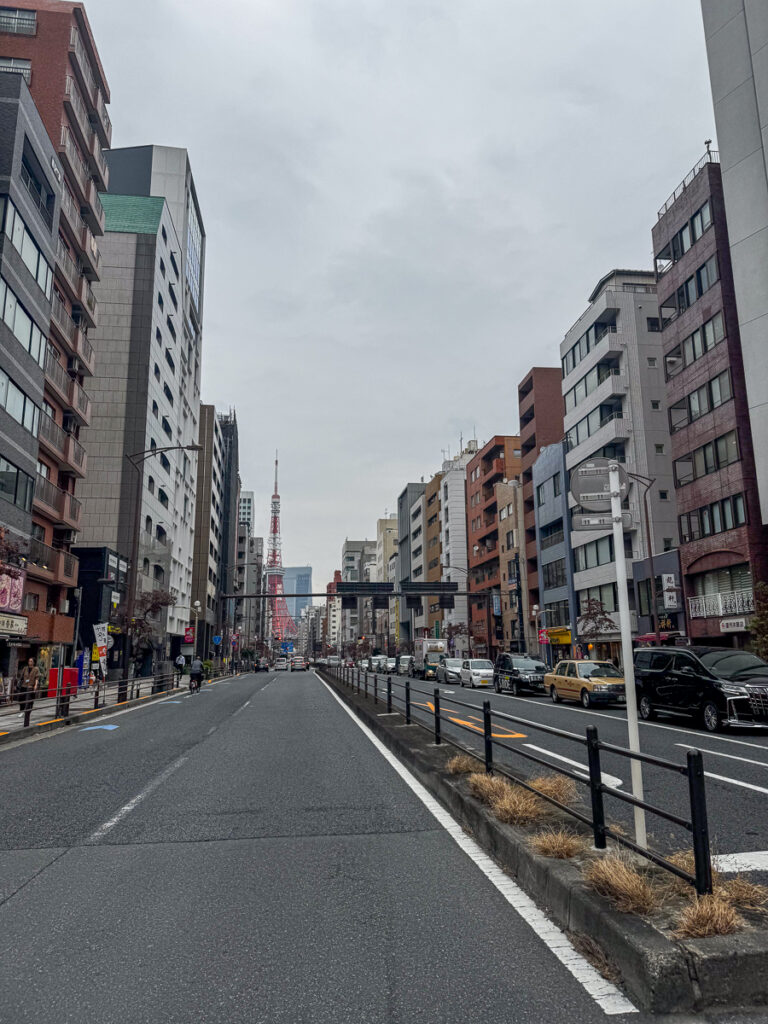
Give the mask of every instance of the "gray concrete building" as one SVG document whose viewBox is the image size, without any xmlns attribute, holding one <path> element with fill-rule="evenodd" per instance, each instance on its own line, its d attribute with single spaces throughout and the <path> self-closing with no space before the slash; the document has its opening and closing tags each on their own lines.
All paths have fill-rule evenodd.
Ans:
<svg viewBox="0 0 768 1024">
<path fill-rule="evenodd" d="M 198 455 L 192 597 L 192 602 L 200 601 L 199 632 L 197 652 L 203 657 L 212 659 L 220 652 L 212 642 L 223 620 L 220 604 L 223 537 L 224 482 L 225 476 L 224 445 L 221 430 L 214 405 L 200 405 L 199 443 L 202 449 Z"/>
<path fill-rule="evenodd" d="M 407 483 L 397 500 L 398 528 L 399 532 L 396 589 L 400 590 L 403 583 L 412 581 L 411 515 L 411 509 L 415 501 L 424 494 L 426 488 L 423 481 L 418 483 Z M 414 639 L 411 610 L 407 608 L 406 599 L 399 599 L 398 615 L 399 627 L 399 647 L 404 651 L 410 648 Z"/>
<path fill-rule="evenodd" d="M 41 435 L 61 443 L 62 451 L 56 445 L 57 466 L 66 474 L 72 454 L 69 437 L 49 413 L 44 397 L 44 377 L 60 199 L 61 167 L 21 74 L 0 73 L 0 287 L 0 524 L 12 544 L 18 545 L 25 555 L 27 576 L 11 579 L 0 607 L 0 671 L 13 673 L 20 650 L 7 645 L 40 632 L 29 628 L 29 616 L 47 617 L 49 595 L 56 612 L 65 612 L 66 589 L 77 581 L 76 558 L 45 543 L 31 522 Z"/>
<path fill-rule="evenodd" d="M 589 298 L 589 306 L 567 333 L 559 349 L 562 357 L 566 467 L 569 472 L 589 457 L 607 456 L 626 464 L 629 471 L 655 480 L 649 495 L 652 543 L 655 554 L 677 546 L 677 527 L 668 414 L 665 407 L 664 359 L 654 271 L 613 270 L 600 279 Z M 580 615 L 590 599 L 599 600 L 617 628 L 603 637 L 606 655 L 620 657 L 620 633 L 612 537 L 604 532 L 573 532 L 575 581 Z M 642 516 L 642 488 L 633 483 L 627 500 L 632 525 L 625 533 L 625 557 L 642 561 L 648 554 Z M 633 589 L 629 587 L 633 634 L 637 632 Z M 630 563 L 627 577 L 633 579 Z"/>
<path fill-rule="evenodd" d="M 199 403 L 193 407 L 188 385 L 194 370 L 189 364 L 187 350 L 168 313 L 178 307 L 182 269 L 177 258 L 179 243 L 168 205 L 162 197 L 123 196 L 107 194 L 103 198 L 107 226 L 102 247 L 102 275 L 97 287 L 101 313 L 96 338 L 99 359 L 92 382 L 92 421 L 80 434 L 89 453 L 89 473 L 81 488 L 83 499 L 80 546 L 109 548 L 130 558 L 137 484 L 141 488 L 138 592 L 159 589 L 172 592 L 177 603 L 167 609 L 163 626 L 168 635 L 169 654 L 176 654 L 191 614 L 197 454 L 181 448 L 198 443 Z M 138 475 L 126 455 L 157 451 L 141 463 Z"/>
<path fill-rule="evenodd" d="M 763 0 L 701 0 L 722 175 L 722 179 L 748 405 L 755 452 L 768 450 L 768 362 L 765 358 L 765 340 L 768 329 L 768 135 L 768 66 L 765 59 L 768 45 L 768 7 Z M 762 522 L 768 524 L 768 459 L 756 458 L 756 467 Z"/>
<path fill-rule="evenodd" d="M 311 605 L 311 598 L 290 596 L 295 594 L 312 593 L 312 566 L 300 566 L 298 567 L 285 567 L 284 572 L 284 592 L 289 614 L 297 626 L 303 610 Z"/>
<path fill-rule="evenodd" d="M 343 582 L 366 582 L 366 571 L 372 564 L 375 568 L 376 556 L 376 540 L 353 541 L 345 540 L 342 550 L 342 566 L 341 573 Z M 363 603 L 361 599 L 356 610 L 342 610 L 341 641 L 345 646 L 356 643 L 361 633 L 363 618 Z"/>
<path fill-rule="evenodd" d="M 240 482 L 239 471 L 239 436 L 235 410 L 225 414 L 219 414 L 218 418 L 222 441 L 223 492 L 222 507 L 222 530 L 220 587 L 222 593 L 234 593 L 238 582 L 238 539 Z M 219 631 L 223 636 L 224 657 L 228 657 L 231 644 L 231 634 L 235 631 L 236 611 L 236 599 L 229 598 L 221 602 L 222 618 Z"/>
<path fill-rule="evenodd" d="M 442 582 L 455 582 L 461 591 L 468 590 L 468 572 L 466 494 L 466 466 L 478 452 L 477 440 L 471 440 L 459 454 L 444 461 L 442 466 L 441 497 L 441 536 Z M 454 608 L 443 611 L 443 621 L 447 635 L 453 642 L 453 649 L 459 657 L 469 652 L 469 621 L 468 600 L 466 595 L 454 598 Z"/>
</svg>

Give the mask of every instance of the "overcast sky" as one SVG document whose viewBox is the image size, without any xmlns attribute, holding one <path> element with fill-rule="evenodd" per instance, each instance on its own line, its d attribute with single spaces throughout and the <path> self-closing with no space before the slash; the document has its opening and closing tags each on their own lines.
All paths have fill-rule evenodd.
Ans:
<svg viewBox="0 0 768 1024">
<path fill-rule="evenodd" d="M 203 400 L 238 412 L 242 485 L 256 493 L 256 530 L 267 534 L 274 448 L 280 448 L 284 563 L 313 565 L 315 589 L 325 589 L 346 538 L 375 537 L 376 518 L 393 509 L 403 485 L 440 469 L 443 449 L 456 453 L 460 438 L 517 432 L 517 384 L 532 365 L 557 365 L 560 339 L 581 313 L 596 281 L 612 267 L 651 268 L 651 230 L 658 208 L 699 158 L 714 128 L 699 0 L 647 0 L 633 4 L 603 0 L 216 0 L 89 0 L 88 11 L 111 88 L 115 147 L 154 143 L 188 147 L 207 233 Z"/>
</svg>

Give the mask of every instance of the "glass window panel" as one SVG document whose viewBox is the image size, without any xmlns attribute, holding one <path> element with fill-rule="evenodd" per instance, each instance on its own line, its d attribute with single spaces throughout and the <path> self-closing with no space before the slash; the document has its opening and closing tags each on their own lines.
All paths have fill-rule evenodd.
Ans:
<svg viewBox="0 0 768 1024">
<path fill-rule="evenodd" d="M 683 485 L 693 480 L 693 462 L 691 454 L 676 460 L 674 465 L 675 473 L 675 478 L 678 485 Z"/>
<path fill-rule="evenodd" d="M 687 514 L 684 514 L 679 517 L 679 532 L 681 544 L 687 543 L 690 539 L 689 524 L 689 519 Z"/>
<path fill-rule="evenodd" d="M 14 326 L 17 304 L 16 297 L 10 289 L 7 289 L 6 302 L 5 301 L 4 318 L 5 322 L 11 331 L 14 331 Z"/>
<path fill-rule="evenodd" d="M 712 521 L 709 507 L 705 507 L 700 510 L 701 531 L 703 536 L 709 536 L 712 532 Z"/>
<path fill-rule="evenodd" d="M 698 511 L 697 510 L 690 513 L 689 517 L 690 523 L 690 534 L 691 540 L 696 540 L 700 538 L 701 534 L 701 529 Z"/>
<path fill-rule="evenodd" d="M 7 397 L 8 382 L 9 382 L 7 374 L 0 370 L 0 408 L 4 408 L 6 403 Z"/>
<path fill-rule="evenodd" d="M 11 502 L 15 501 L 17 471 L 15 466 L 8 462 L 4 458 L 0 457 L 0 495 Z"/>
<path fill-rule="evenodd" d="M 723 530 L 728 530 L 734 528 L 734 510 L 732 500 L 731 498 L 725 498 L 722 503 Z"/>
<path fill-rule="evenodd" d="M 8 413 L 19 423 L 23 423 L 24 403 L 24 393 L 9 379 L 7 396 L 5 408 Z"/>
<path fill-rule="evenodd" d="M 700 213 L 703 229 L 706 230 L 710 225 L 712 221 L 711 212 L 711 207 L 708 200 L 701 209 Z"/>
<path fill-rule="evenodd" d="M 670 407 L 669 413 L 670 427 L 671 432 L 674 433 L 688 424 L 688 410 L 687 403 L 683 400 Z"/>
<path fill-rule="evenodd" d="M 693 455 L 694 478 L 699 478 L 707 473 L 704 447 L 703 447 L 696 450 Z"/>
<path fill-rule="evenodd" d="M 696 241 L 700 238 L 703 232 L 703 226 L 701 213 L 699 210 L 692 219 L 692 236 Z"/>
<path fill-rule="evenodd" d="M 723 531 L 723 526 L 721 508 L 720 502 L 716 502 L 711 506 L 712 532 L 715 533 L 719 533 Z"/>
<path fill-rule="evenodd" d="M 691 234 L 690 225 L 686 224 L 683 228 L 680 233 L 682 249 L 683 254 L 691 247 Z"/>
<path fill-rule="evenodd" d="M 709 323 L 712 327 L 714 335 L 715 344 L 721 341 L 724 336 L 724 323 L 722 313 L 718 313 Z"/>
<path fill-rule="evenodd" d="M 738 494 L 733 497 L 733 502 L 734 520 L 737 525 L 743 525 L 746 521 L 746 511 L 744 495 L 742 494 Z"/>
<path fill-rule="evenodd" d="M 716 440 L 717 449 L 717 464 L 720 466 L 726 466 L 738 460 L 738 450 L 736 432 L 732 431 Z"/>
<path fill-rule="evenodd" d="M 21 253 L 22 252 L 23 240 L 25 230 L 23 221 L 17 211 L 13 222 L 12 236 L 13 246 Z"/>
<path fill-rule="evenodd" d="M 23 261 L 32 275 L 36 278 L 37 274 L 39 256 L 37 247 L 32 237 L 26 229 L 23 235 L 21 255 Z"/>
<path fill-rule="evenodd" d="M 31 345 L 31 336 L 32 322 L 30 318 L 22 308 L 18 305 L 15 319 L 14 332 L 17 338 L 25 349 L 29 350 Z"/>
<path fill-rule="evenodd" d="M 714 472 L 717 467 L 716 453 L 714 445 L 711 442 L 701 448 L 704 456 L 706 474 Z"/>
<path fill-rule="evenodd" d="M 698 296 L 697 285 L 696 279 L 692 277 L 685 283 L 686 301 L 686 308 L 694 304 Z"/>
</svg>

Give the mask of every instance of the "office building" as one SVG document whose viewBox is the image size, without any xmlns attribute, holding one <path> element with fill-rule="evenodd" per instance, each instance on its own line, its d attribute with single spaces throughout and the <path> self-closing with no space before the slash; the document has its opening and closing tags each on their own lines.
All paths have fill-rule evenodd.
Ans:
<svg viewBox="0 0 768 1024">
<path fill-rule="evenodd" d="M 254 518 L 254 492 L 241 490 L 239 504 L 239 521 L 246 524 L 248 528 L 249 534 L 253 534 Z"/>
<path fill-rule="evenodd" d="M 751 0 L 702 0 L 702 10 L 717 133 L 738 325 L 750 426 L 755 452 L 768 451 L 768 362 L 765 358 L 765 339 L 768 328 L 768 153 L 768 80 L 764 68 L 768 31 L 765 4 Z M 768 525 L 768 460 L 757 458 L 755 468 L 760 504 L 760 522 Z"/>
<path fill-rule="evenodd" d="M 19 0 L 0 17 L 0 69 L 16 74 L 27 83 L 48 135 L 44 162 L 36 162 L 41 153 L 39 133 L 31 131 L 27 141 L 38 157 L 28 155 L 21 172 L 32 205 L 14 228 L 30 270 L 35 247 L 45 295 L 48 342 L 41 353 L 45 375 L 44 410 L 46 418 L 41 424 L 39 458 L 31 530 L 41 552 L 52 549 L 58 553 L 28 576 L 25 599 L 42 668 L 49 664 L 53 644 L 72 642 L 74 621 L 69 604 L 71 589 L 77 578 L 77 564 L 70 551 L 80 525 L 79 483 L 88 465 L 79 430 L 90 422 L 91 410 L 87 384 L 96 360 L 90 332 L 97 322 L 98 312 L 92 285 L 99 278 L 101 258 L 98 241 L 104 230 L 104 213 L 98 193 L 107 187 L 109 176 L 102 148 L 110 145 L 112 128 L 106 107 L 111 95 L 83 5 L 55 0 Z M 36 308 L 26 309 L 38 330 L 44 325 Z M 57 156 L 48 153 L 50 141 Z M 53 260 L 48 250 L 52 238 Z"/>
<path fill-rule="evenodd" d="M 377 520 L 376 561 L 376 582 L 387 582 L 389 578 L 389 562 L 396 553 L 398 541 L 398 526 L 396 512 Z M 389 651 L 389 644 L 390 622 L 395 610 L 395 598 L 390 598 L 387 604 L 387 608 L 376 611 L 374 631 L 376 636 L 376 646 L 383 651 Z"/>
<path fill-rule="evenodd" d="M 585 459 L 597 456 L 615 458 L 632 472 L 655 482 L 649 492 L 650 530 L 654 554 L 676 547 L 676 520 L 669 426 L 665 405 L 666 392 L 655 275 L 652 271 L 611 270 L 597 284 L 589 298 L 589 306 L 565 336 L 560 348 L 563 372 L 562 389 L 565 407 L 566 467 L 569 473 Z M 605 656 L 620 657 L 621 644 L 612 535 L 605 531 L 573 532 L 575 581 L 580 617 L 590 607 L 602 606 L 616 628 L 601 631 L 599 638 Z M 625 556 L 630 560 L 647 558 L 641 485 L 633 481 L 626 500 L 630 522 L 625 534 Z M 638 634 L 632 586 L 628 587 L 632 634 Z M 632 566 L 628 563 L 628 578 L 632 580 Z"/>
<path fill-rule="evenodd" d="M 427 583 L 426 568 L 427 561 L 425 552 L 426 542 L 426 487 L 423 492 L 416 496 L 409 510 L 410 524 L 410 532 L 411 582 L 419 584 Z M 424 637 L 427 632 L 427 615 L 428 597 L 406 599 L 406 607 L 411 602 L 411 633 L 414 641 Z"/>
<path fill-rule="evenodd" d="M 559 659 L 573 657 L 578 643 L 578 607 L 574 582 L 573 538 L 571 532 L 571 517 L 569 507 L 569 473 L 566 465 L 567 449 L 565 441 L 561 440 L 541 449 L 532 467 L 532 481 L 535 497 L 536 556 L 539 572 L 539 601 L 530 607 L 531 614 L 539 606 L 532 619 L 533 628 L 527 645 L 528 651 L 553 664 Z M 585 648 L 579 652 L 585 657 L 596 653 Z"/>
<path fill-rule="evenodd" d="M 467 509 L 467 466 L 478 450 L 477 440 L 470 440 L 457 456 L 446 458 L 442 466 L 441 497 L 441 540 L 442 582 L 456 583 L 460 591 L 466 592 L 468 588 Z M 464 595 L 454 597 L 454 608 L 443 608 L 443 631 L 448 641 L 450 650 L 458 657 L 469 653 L 469 623 L 468 598 Z"/>
<path fill-rule="evenodd" d="M 427 583 L 438 583 L 442 581 L 441 550 L 441 483 L 444 475 L 440 472 L 434 475 L 426 486 L 424 499 L 425 509 L 425 535 L 424 539 L 425 575 Z M 443 637 L 443 611 L 439 596 L 430 595 L 425 599 L 427 619 L 426 626 L 427 635 L 435 637 Z"/>
<path fill-rule="evenodd" d="M 758 488 L 759 470 L 751 429 L 750 388 L 740 337 L 737 295 L 734 285 L 721 167 L 714 153 L 708 151 L 664 205 L 653 229 L 671 446 L 679 530 L 680 566 L 672 562 L 669 570 L 657 564 L 657 611 L 669 631 L 686 633 L 683 603 L 687 612 L 687 635 L 695 642 L 745 646 L 749 639 L 749 617 L 754 609 L 753 580 L 765 579 L 768 573 L 768 537 L 761 518 Z M 679 607 L 670 603 L 675 594 L 662 595 L 658 576 L 681 570 Z"/>
<path fill-rule="evenodd" d="M 226 414 L 219 414 L 218 419 L 222 443 L 223 493 L 221 523 L 222 532 L 220 585 L 222 594 L 234 594 L 238 580 L 238 531 L 239 509 L 239 435 L 236 415 L 234 409 Z M 236 600 L 230 597 L 220 601 L 221 620 L 219 624 L 224 657 L 229 657 L 232 635 L 235 630 Z"/>
<path fill-rule="evenodd" d="M 332 596 L 337 592 L 338 583 L 342 582 L 342 575 L 340 570 L 335 570 L 333 580 L 327 584 L 326 590 L 327 596 L 325 614 L 325 636 L 326 652 L 340 655 L 342 651 L 342 617 L 341 598 Z"/>
<path fill-rule="evenodd" d="M 561 441 L 564 435 L 563 401 L 561 388 L 562 372 L 561 367 L 533 367 L 518 386 L 518 402 L 520 421 L 521 463 L 524 510 L 524 551 L 520 554 L 525 561 L 527 585 L 523 595 L 523 609 L 529 645 L 534 638 L 531 629 L 530 608 L 541 604 L 539 565 L 537 558 L 535 502 L 532 469 L 542 448 Z"/>
<path fill-rule="evenodd" d="M 345 540 L 342 550 L 341 582 L 365 582 L 366 573 L 370 574 L 370 565 L 376 566 L 376 541 L 357 541 Z M 355 644 L 363 633 L 362 628 L 364 611 L 363 600 L 358 599 L 355 608 L 342 609 L 341 614 L 340 642 L 347 648 Z"/>
<path fill-rule="evenodd" d="M 309 565 L 299 567 L 286 567 L 284 571 L 284 592 L 289 613 L 294 622 L 298 624 L 303 609 L 310 606 L 312 602 L 310 597 L 291 597 L 295 594 L 308 594 L 312 592 L 312 569 Z"/>
<path fill-rule="evenodd" d="M 264 538 L 248 535 L 247 558 L 245 572 L 245 592 L 250 595 L 258 595 L 264 593 Z M 246 599 L 243 603 L 243 613 L 244 619 L 243 630 L 248 646 L 255 651 L 260 651 L 265 635 L 265 614 L 266 608 L 265 601 L 261 599 Z"/>
<path fill-rule="evenodd" d="M 398 532 L 397 590 L 402 589 L 403 583 L 416 582 L 412 577 L 411 512 L 415 502 L 424 494 L 425 486 L 423 482 L 417 483 L 408 483 L 399 496 L 397 504 Z M 402 652 L 411 651 L 414 638 L 412 610 L 408 608 L 408 601 L 403 597 L 398 603 L 399 627 L 399 646 Z"/>
<path fill-rule="evenodd" d="M 219 652 L 213 642 L 223 619 L 220 605 L 223 540 L 223 523 L 225 467 L 224 446 L 220 425 L 214 405 L 202 404 L 200 408 L 199 439 L 201 450 L 198 455 L 195 513 L 195 529 L 192 596 L 192 603 L 199 600 L 201 607 L 198 624 L 199 633 L 197 651 L 201 657 L 213 659 Z"/>
<path fill-rule="evenodd" d="M 499 525 L 498 535 L 501 578 L 500 590 L 501 600 L 501 639 L 504 650 L 519 652 L 527 649 L 526 638 L 524 598 L 527 585 L 527 571 L 523 545 L 524 535 L 523 489 L 520 481 L 514 480 L 510 482 L 498 482 L 495 486 Z"/>
<path fill-rule="evenodd" d="M 520 440 L 518 436 L 495 435 L 468 461 L 466 469 L 467 493 L 468 548 L 470 633 L 473 654 L 494 658 L 503 645 L 503 633 L 501 599 L 501 568 L 499 544 L 499 511 L 497 503 L 496 484 L 520 479 L 521 471 Z M 480 592 L 487 596 L 476 600 L 471 595 Z"/>
</svg>

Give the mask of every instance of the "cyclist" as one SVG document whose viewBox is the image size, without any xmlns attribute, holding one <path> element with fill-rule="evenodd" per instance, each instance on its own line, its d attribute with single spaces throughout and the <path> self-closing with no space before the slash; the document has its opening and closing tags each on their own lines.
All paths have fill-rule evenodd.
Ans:
<svg viewBox="0 0 768 1024">
<path fill-rule="evenodd" d="M 201 660 L 196 656 L 191 663 L 189 688 L 191 693 L 195 691 L 199 691 L 201 687 L 203 672 L 203 665 Z"/>
</svg>

